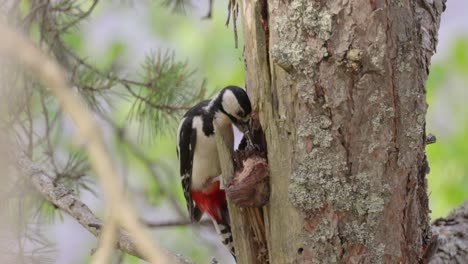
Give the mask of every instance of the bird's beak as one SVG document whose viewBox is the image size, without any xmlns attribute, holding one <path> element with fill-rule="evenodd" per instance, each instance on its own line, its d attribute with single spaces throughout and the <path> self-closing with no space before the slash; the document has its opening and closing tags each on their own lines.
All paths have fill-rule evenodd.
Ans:
<svg viewBox="0 0 468 264">
<path fill-rule="evenodd" d="M 244 135 L 247 141 L 247 149 L 253 149 L 254 147 L 253 141 L 252 134 L 250 130 L 250 126 L 248 121 L 246 122 L 240 122 L 236 125 L 239 129 Z"/>
<path fill-rule="evenodd" d="M 239 130 L 243 133 L 245 134 L 249 132 L 250 128 L 249 126 L 249 122 L 239 121 L 236 125 Z"/>
</svg>

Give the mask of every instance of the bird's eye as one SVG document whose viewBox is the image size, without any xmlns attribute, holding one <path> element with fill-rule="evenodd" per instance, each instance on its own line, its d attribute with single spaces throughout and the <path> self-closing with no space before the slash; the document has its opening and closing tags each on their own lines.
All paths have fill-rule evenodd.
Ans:
<svg viewBox="0 0 468 264">
<path fill-rule="evenodd" d="M 243 111 L 238 111 L 237 114 L 239 117 L 244 117 L 245 115 Z"/>
</svg>

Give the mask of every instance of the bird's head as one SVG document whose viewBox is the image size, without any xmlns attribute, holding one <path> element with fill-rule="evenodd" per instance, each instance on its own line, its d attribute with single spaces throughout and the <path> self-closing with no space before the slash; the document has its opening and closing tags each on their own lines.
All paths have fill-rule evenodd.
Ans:
<svg viewBox="0 0 468 264">
<path fill-rule="evenodd" d="M 221 90 L 215 99 L 218 107 L 221 112 L 228 116 L 232 123 L 241 131 L 246 135 L 249 131 L 249 123 L 252 109 L 250 101 L 246 91 L 239 87 L 235 86 L 228 86 Z"/>
</svg>

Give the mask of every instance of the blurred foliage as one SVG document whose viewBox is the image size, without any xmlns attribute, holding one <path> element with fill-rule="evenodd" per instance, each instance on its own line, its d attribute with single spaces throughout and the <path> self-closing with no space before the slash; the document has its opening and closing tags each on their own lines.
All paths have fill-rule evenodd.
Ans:
<svg viewBox="0 0 468 264">
<path fill-rule="evenodd" d="M 467 139 L 468 121 L 468 107 L 466 101 L 468 97 L 468 37 L 461 37 L 454 40 L 449 53 L 441 61 L 433 62 L 427 83 L 428 103 L 429 104 L 427 126 L 427 133 L 433 133 L 437 138 L 437 142 L 426 147 L 430 169 L 428 179 L 430 198 L 430 207 L 432 211 L 432 219 L 444 216 L 468 197 L 468 143 Z"/>
<path fill-rule="evenodd" d="M 214 7 L 215 9 L 211 19 L 208 20 L 189 13 L 185 16 L 174 14 L 158 5 L 151 5 L 151 14 L 149 22 L 153 31 L 160 39 L 166 43 L 176 51 L 179 58 L 186 58 L 190 64 L 197 67 L 199 76 L 209 79 L 208 87 L 210 91 L 218 90 L 227 85 L 244 85 L 244 65 L 242 55 L 242 48 L 234 49 L 234 35 L 232 29 L 225 26 L 225 22 L 227 15 L 227 3 L 219 1 L 215 1 Z M 243 38 L 239 38 L 239 47 L 242 47 Z"/>
</svg>

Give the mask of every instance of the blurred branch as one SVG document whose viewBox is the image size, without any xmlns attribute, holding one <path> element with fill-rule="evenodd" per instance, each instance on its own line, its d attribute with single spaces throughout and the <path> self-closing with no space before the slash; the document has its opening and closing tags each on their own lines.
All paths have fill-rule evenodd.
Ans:
<svg viewBox="0 0 468 264">
<path fill-rule="evenodd" d="M 169 201 L 177 213 L 181 218 L 186 217 L 186 211 L 181 208 L 177 201 L 177 199 L 173 193 L 169 191 L 166 187 L 161 184 L 163 180 L 157 172 L 154 167 L 154 161 L 147 156 L 137 145 L 130 140 L 131 139 L 126 138 L 125 127 L 121 127 L 108 117 L 104 115 L 100 115 L 116 132 L 117 135 L 122 142 L 124 142 L 129 149 L 143 164 L 153 178 L 158 184 L 158 192 L 162 195 L 166 195 Z"/>
<path fill-rule="evenodd" d="M 97 217 L 93 213 L 86 204 L 81 201 L 74 193 L 73 191 L 67 188 L 62 184 L 58 183 L 54 183 L 54 180 L 48 176 L 44 170 L 36 164 L 35 164 L 18 148 L 14 154 L 16 157 L 16 163 L 18 163 L 18 167 L 23 175 L 29 178 L 34 188 L 38 192 L 48 201 L 61 210 L 65 212 L 75 219 L 82 226 L 95 236 L 100 238 L 103 228 L 103 222 Z M 117 237 L 116 244 L 117 248 L 131 255 L 144 259 L 144 257 L 137 249 L 137 248 L 127 231 L 121 231 Z M 191 263 L 177 254 L 177 258 L 180 263 Z M 166 252 L 164 254 L 170 254 L 172 253 Z"/>
<path fill-rule="evenodd" d="M 4 39 L 0 44 L 0 51 L 7 56 L 11 56 L 30 70 L 47 86 L 59 101 L 64 111 L 68 113 L 76 126 L 78 133 L 82 139 L 86 140 L 90 161 L 101 181 L 101 184 L 104 190 L 104 195 L 108 203 L 112 203 L 116 208 L 116 220 L 121 225 L 129 230 L 134 236 L 136 245 L 141 253 L 152 263 L 176 263 L 180 261 L 169 255 L 154 244 L 145 232 L 135 215 L 134 211 L 128 200 L 124 199 L 121 183 L 118 179 L 115 167 L 104 144 L 103 137 L 100 131 L 96 125 L 92 116 L 75 95 L 69 87 L 67 82 L 64 78 L 65 74 L 58 64 L 51 60 L 39 50 L 27 39 L 10 29 L 4 24 L 0 22 L 0 34 Z M 37 171 L 32 174 L 37 176 Z M 44 178 L 48 176 L 41 174 Z M 61 199 L 64 194 L 58 197 Z"/>
<path fill-rule="evenodd" d="M 225 24 L 227 28 L 229 25 L 232 13 L 233 19 L 233 28 L 235 44 L 235 48 L 238 48 L 238 41 L 237 24 L 237 20 L 239 12 L 239 4 L 238 0 L 228 0 L 228 14 L 227 19 Z"/>
<path fill-rule="evenodd" d="M 125 84 L 124 86 L 128 91 L 128 92 L 136 98 L 142 101 L 147 105 L 157 109 L 171 111 L 190 110 L 190 107 L 186 106 L 178 106 L 164 105 L 156 104 L 153 102 L 149 100 L 144 97 L 137 94 L 133 91 L 129 85 Z"/>
<path fill-rule="evenodd" d="M 89 70 L 102 77 L 106 79 L 113 80 L 118 82 L 122 84 L 134 85 L 142 87 L 149 87 L 151 83 L 145 83 L 137 81 L 131 80 L 125 78 L 121 78 L 116 75 L 111 73 L 112 72 L 106 73 L 105 73 L 98 69 L 94 66 L 88 63 L 85 59 L 81 58 L 73 52 L 70 48 L 66 47 L 65 52 L 75 60 L 78 64 L 83 66 Z"/>
<path fill-rule="evenodd" d="M 112 254 L 112 251 L 115 246 L 117 229 L 118 228 L 117 223 L 115 219 L 115 209 L 111 208 L 107 209 L 108 210 L 106 223 L 108 223 L 103 229 L 102 234 L 99 238 L 99 246 L 92 259 L 92 264 L 108 263 L 110 258 Z"/>
<path fill-rule="evenodd" d="M 201 19 L 211 19 L 212 15 L 213 7 L 213 0 L 209 0 L 209 8 L 206 16 Z"/>
<path fill-rule="evenodd" d="M 164 0 L 163 3 L 166 7 L 171 8 L 173 12 L 180 13 L 185 13 L 185 9 L 187 5 L 191 5 L 190 0 Z"/>
<path fill-rule="evenodd" d="M 57 32 L 61 32 L 65 31 L 74 26 L 79 22 L 89 16 L 96 6 L 98 2 L 98 0 L 93 0 L 93 2 L 90 8 L 85 12 L 84 12 L 75 19 L 64 26 L 57 31 Z"/>
<path fill-rule="evenodd" d="M 212 221 L 207 219 L 201 221 L 197 223 L 193 223 L 188 219 L 182 219 L 180 220 L 170 220 L 166 221 L 154 222 L 144 221 L 144 223 L 147 227 L 152 228 L 158 228 L 175 227 L 191 225 L 206 225 L 211 226 Z"/>
<path fill-rule="evenodd" d="M 194 72 L 190 70 L 187 63 L 176 61 L 174 55 L 168 52 L 164 53 L 152 54 L 147 55 L 145 62 L 142 66 L 143 76 L 137 80 L 126 78 L 110 71 L 104 71 L 97 68 L 73 52 L 70 48 L 63 47 L 68 56 L 76 62 L 78 74 L 72 74 L 71 82 L 77 87 L 82 94 L 88 94 L 93 98 L 96 94 L 110 90 L 117 85 L 123 87 L 126 91 L 125 95 L 129 95 L 133 102 L 127 116 L 128 121 L 138 121 L 140 136 L 145 132 L 149 132 L 151 138 L 154 138 L 157 133 L 168 124 L 174 123 L 177 113 L 188 110 L 194 101 L 204 98 L 205 92 L 205 84 L 204 80 L 199 88 L 193 89 L 193 82 L 190 80 Z M 94 79 L 91 83 L 88 81 L 78 79 L 85 74 L 90 76 Z M 104 87 L 93 87 L 97 81 L 105 82 Z M 91 106 L 97 105 L 99 100 L 92 100 Z M 160 126 L 153 126 L 156 122 Z"/>
<path fill-rule="evenodd" d="M 128 90 L 134 97 L 143 101 L 149 106 L 153 107 L 157 109 L 173 111 L 182 110 L 187 110 L 191 107 L 185 106 L 161 105 L 155 104 L 147 99 L 142 97 L 137 94 L 131 89 L 131 85 L 150 90 L 159 90 L 164 87 L 158 87 L 157 82 L 160 76 L 160 72 L 156 71 L 156 75 L 143 82 L 124 78 L 110 72 L 105 73 L 89 63 L 84 59 L 75 54 L 72 50 L 65 46 L 65 52 L 79 64 L 83 66 L 92 72 L 101 77 L 109 80 L 114 81 L 120 84 Z M 198 95 L 200 98 L 204 96 L 205 90 L 205 82 L 203 82 L 200 88 L 200 92 Z M 91 87 L 83 87 L 90 90 L 96 90 Z M 160 70 L 161 66 L 157 64 L 157 68 Z M 158 61 L 156 64 L 160 63 Z"/>
</svg>

